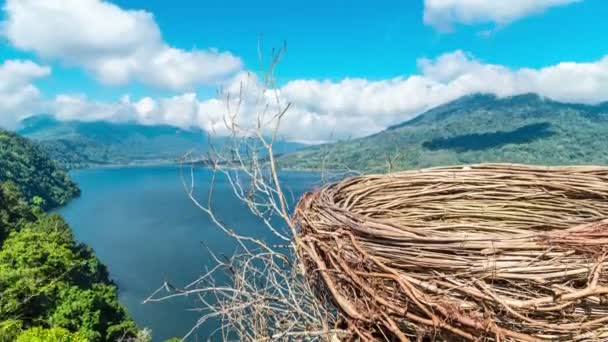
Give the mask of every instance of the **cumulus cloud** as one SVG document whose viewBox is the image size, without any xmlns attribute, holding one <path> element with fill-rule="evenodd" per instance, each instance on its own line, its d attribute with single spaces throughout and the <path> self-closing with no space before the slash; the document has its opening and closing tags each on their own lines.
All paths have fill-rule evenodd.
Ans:
<svg viewBox="0 0 608 342">
<path fill-rule="evenodd" d="M 233 108 L 237 107 L 234 99 L 240 94 L 244 95 L 239 120 L 242 125 L 252 127 L 256 124 L 257 114 L 267 108 L 270 114 L 275 107 L 275 98 L 284 103 L 292 102 L 292 107 L 282 121 L 281 136 L 287 139 L 311 143 L 363 136 L 377 132 L 387 127 L 410 119 L 429 109 L 466 95 L 477 93 L 490 93 L 503 97 L 532 92 L 557 101 L 594 104 L 608 100 L 608 56 L 590 63 L 565 62 L 538 69 L 526 68 L 514 69 L 484 62 L 462 51 L 456 51 L 431 59 L 418 60 L 419 73 L 412 76 L 373 81 L 365 79 L 349 78 L 339 81 L 317 80 L 294 80 L 277 89 L 263 91 L 255 76 L 244 73 L 238 74 L 225 84 L 225 90 L 233 100 Z M 38 106 L 62 119 L 125 121 L 135 121 L 147 124 L 168 124 L 185 128 L 199 127 L 219 135 L 227 134 L 224 119 L 226 108 L 225 98 L 201 99 L 195 93 L 185 93 L 171 97 L 130 99 L 127 95 L 115 102 L 98 102 L 79 95 L 61 95 Z M 0 94 L 18 96 L 21 90 L 34 89 L 33 100 L 39 96 L 31 84 L 32 79 L 46 75 L 51 71 L 28 61 L 1 67 L 0 76 L 3 85 L 11 85 L 9 90 L 0 90 Z M 16 101 L 17 104 L 32 106 L 36 101 Z M 33 112 L 26 107 L 23 113 Z"/>
<path fill-rule="evenodd" d="M 123 96 L 119 101 L 111 102 L 95 101 L 82 94 L 64 94 L 56 96 L 53 100 L 46 102 L 45 106 L 57 118 L 61 120 L 96 121 L 125 122 L 138 122 L 144 124 L 165 124 L 185 128 L 197 126 L 196 121 L 200 104 L 195 93 L 187 93 L 182 95 L 155 100 L 149 97 L 145 97 L 135 101 L 128 96 Z"/>
<path fill-rule="evenodd" d="M 421 58 L 418 62 L 420 74 L 407 77 L 399 77 L 387 80 L 371 81 L 364 79 L 346 79 L 338 82 L 313 80 L 288 82 L 280 91 L 283 97 L 294 104 L 294 120 L 301 129 L 300 139 L 308 136 L 315 140 L 356 137 L 376 132 L 388 126 L 408 120 L 431 108 L 469 94 L 480 93 L 490 93 L 503 97 L 532 92 L 557 101 L 594 104 L 608 100 L 608 56 L 591 63 L 566 62 L 538 69 L 525 68 L 513 69 L 499 65 L 485 63 L 460 50 L 440 56 L 433 60 Z"/>
<path fill-rule="evenodd" d="M 57 96 L 53 100 L 45 102 L 45 107 L 57 118 L 61 120 L 100 121 L 122 122 L 129 121 L 140 121 L 132 107 L 132 103 L 127 95 L 116 102 L 106 102 L 93 100 L 82 94 L 62 94 Z"/>
<path fill-rule="evenodd" d="M 419 66 L 425 78 L 440 85 L 447 93 L 466 94 L 481 92 L 491 93 L 501 96 L 508 96 L 532 92 L 558 101 L 594 104 L 608 100 L 608 55 L 594 62 L 587 63 L 563 62 L 550 66 L 538 69 L 526 68 L 512 69 L 499 65 L 484 63 L 461 51 L 441 55 L 437 60 L 419 59 Z"/>
<path fill-rule="evenodd" d="M 220 52 L 214 49 L 202 50 L 186 50 L 175 48 L 164 42 L 159 28 L 152 14 L 142 10 L 125 10 L 109 2 L 100 0 L 7 0 L 4 9 L 7 18 L 1 25 L 2 34 L 17 48 L 34 52 L 44 58 L 63 61 L 71 65 L 83 67 L 104 83 L 111 84 L 123 84 L 134 80 L 150 85 L 175 90 L 189 89 L 198 84 L 215 84 L 229 77 L 242 68 L 242 63 L 239 58 L 227 52 Z"/>
<path fill-rule="evenodd" d="M 264 108 L 270 111 L 274 108 L 270 92 L 262 89 L 255 76 L 244 72 L 237 75 L 226 83 L 221 97 L 208 99 L 200 99 L 196 93 L 185 93 L 173 96 L 159 98 L 143 97 L 139 99 L 133 99 L 129 96 L 123 96 L 119 101 L 113 102 L 94 101 L 83 94 L 64 94 L 56 96 L 53 100 L 47 101 L 46 106 L 58 119 L 65 120 L 96 121 L 100 120 L 116 122 L 138 122 L 144 124 L 166 124 L 184 128 L 198 127 L 222 135 L 229 134 L 226 124 L 227 98 L 231 98 L 230 102 L 234 109 L 241 94 L 242 98 L 239 114 L 239 123 L 250 128 L 254 125 L 257 113 Z"/>
<path fill-rule="evenodd" d="M 17 60 L 8 60 L 0 64 L 0 127 L 14 128 L 20 119 L 39 110 L 40 106 L 41 97 L 39 89 L 32 84 L 35 79 L 42 78 L 50 75 L 51 71 L 49 67 L 39 65 L 31 61 Z"/>
<path fill-rule="evenodd" d="M 456 51 L 431 59 L 418 60 L 420 74 L 377 81 L 349 78 L 337 82 L 318 80 L 294 80 L 277 89 L 263 92 L 255 77 L 240 74 L 224 87 L 234 100 L 240 92 L 245 100 L 241 105 L 240 124 L 255 125 L 256 114 L 265 108 L 263 104 L 268 103 L 272 112 L 276 93 L 282 103 L 292 102 L 292 107 L 283 120 L 281 135 L 288 139 L 306 142 L 319 142 L 367 135 L 412 118 L 431 108 L 469 94 L 478 93 L 491 93 L 501 97 L 533 92 L 558 101 L 585 103 L 596 103 L 608 100 L 608 56 L 591 63 L 566 62 L 539 69 L 512 69 L 499 65 L 485 63 L 462 51 Z M 105 117 L 134 120 L 146 123 L 164 123 L 184 127 L 199 127 L 220 134 L 228 133 L 223 119 L 226 111 L 226 105 L 223 98 L 199 99 L 193 92 L 162 99 L 145 98 L 135 101 L 125 98 L 113 105 L 89 104 L 91 108 L 70 112 L 72 118 L 92 117 L 101 118 Z M 66 102 L 56 101 L 61 108 Z M 66 113 L 57 107 L 58 113 Z"/>
<path fill-rule="evenodd" d="M 506 1 L 492 0 L 424 0 L 424 22 L 429 25 L 441 31 L 449 31 L 455 23 L 469 24 L 486 23 L 491 22 L 499 24 L 506 24 L 523 17 L 541 12 L 551 7 L 567 5 L 573 3 L 578 2 L 583 0 L 510 0 Z"/>
</svg>

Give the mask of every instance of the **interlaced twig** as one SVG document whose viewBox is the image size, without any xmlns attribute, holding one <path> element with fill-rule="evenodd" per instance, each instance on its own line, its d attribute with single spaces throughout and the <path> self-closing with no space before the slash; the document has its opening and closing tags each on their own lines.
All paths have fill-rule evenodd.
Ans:
<svg viewBox="0 0 608 342">
<path fill-rule="evenodd" d="M 297 207 L 295 218 L 299 231 L 300 253 L 305 262 L 307 275 L 312 280 L 322 284 L 326 294 L 339 309 L 353 331 L 363 340 L 395 338 L 402 340 L 427 338 L 443 340 L 536 341 L 608 341 L 608 267 L 608 167 L 545 167 L 498 164 L 483 164 L 463 167 L 445 167 L 383 175 L 375 175 L 351 178 L 304 196 Z"/>
</svg>

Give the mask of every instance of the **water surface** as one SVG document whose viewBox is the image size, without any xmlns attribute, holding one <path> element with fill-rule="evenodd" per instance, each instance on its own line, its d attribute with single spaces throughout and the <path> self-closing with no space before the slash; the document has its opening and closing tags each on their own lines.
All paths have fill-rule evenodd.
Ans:
<svg viewBox="0 0 608 342">
<path fill-rule="evenodd" d="M 231 255 L 236 247 L 209 219 L 206 214 L 199 209 L 187 198 L 181 182 L 179 168 L 175 166 L 135 167 L 94 169 L 74 171 L 72 176 L 82 189 L 82 196 L 59 211 L 71 225 L 77 240 L 86 243 L 94 249 L 98 257 L 108 266 L 111 276 L 120 288 L 120 299 L 140 327 L 152 328 L 154 341 L 162 341 L 170 337 L 181 337 L 194 325 L 200 313 L 191 310 L 199 307 L 194 299 L 182 298 L 156 303 L 142 304 L 143 300 L 166 281 L 179 286 L 185 285 L 214 265 L 204 248 L 202 242 L 211 247 L 214 252 Z M 214 208 L 219 218 L 239 231 L 264 236 L 268 235 L 259 221 L 245 209 L 238 199 L 233 195 L 228 183 L 220 177 L 215 185 Z M 315 174 L 293 172 L 281 175 L 285 186 L 292 191 L 295 197 L 316 186 L 318 178 Z M 207 194 L 211 177 L 210 170 L 197 170 L 195 179 L 197 191 L 201 196 Z M 206 324 L 190 340 L 206 340 L 208 332 L 215 327 Z"/>
</svg>

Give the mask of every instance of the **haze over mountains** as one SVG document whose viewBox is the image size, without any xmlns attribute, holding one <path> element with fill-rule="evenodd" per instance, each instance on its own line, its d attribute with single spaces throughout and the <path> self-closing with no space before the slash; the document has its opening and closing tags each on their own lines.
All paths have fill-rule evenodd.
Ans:
<svg viewBox="0 0 608 342">
<path fill-rule="evenodd" d="M 502 98 L 479 94 L 464 97 L 428 111 L 412 119 L 367 137 L 314 146 L 305 146 L 289 142 L 279 142 L 275 147 L 276 154 L 281 154 L 280 165 L 287 168 L 301 169 L 346 168 L 371 172 L 426 167 L 438 165 L 489 162 L 510 162 L 540 164 L 608 164 L 608 104 L 590 105 L 561 103 L 531 94 Z M 211 140 L 216 146 L 227 142 L 226 137 L 209 137 L 208 133 L 199 129 L 186 130 L 166 125 L 149 126 L 131 123 L 59 121 L 48 115 L 39 115 L 24 120 L 20 134 L 37 141 L 58 161 L 69 168 L 112 165 L 174 162 L 190 150 L 202 156 L 209 148 Z"/>
<path fill-rule="evenodd" d="M 561 164 L 608 164 L 608 104 L 588 105 L 562 103 L 542 98 L 533 93 L 505 98 L 498 98 L 492 95 L 476 95 L 466 96 L 428 111 L 411 120 L 391 127 L 379 133 L 367 137 L 306 148 L 281 158 L 280 165 L 290 168 L 315 169 L 324 168 L 346 168 L 370 172 L 381 172 L 441 165 L 487 162 L 506 162 L 554 165 Z"/>
<path fill-rule="evenodd" d="M 154 164 L 174 162 L 190 152 L 197 156 L 201 156 L 208 152 L 211 145 L 220 146 L 227 141 L 225 137 L 211 137 L 206 131 L 199 129 L 192 129 L 188 130 L 166 125 L 145 125 L 134 123 L 116 123 L 101 121 L 86 122 L 78 121 L 60 121 L 49 115 L 38 115 L 22 120 L 22 128 L 17 132 L 21 135 L 39 142 L 41 146 L 49 152 L 52 158 L 68 168 L 76 168 L 109 165 Z M 303 145 L 284 141 L 277 143 L 277 153 L 284 153 L 293 151 Z"/>
</svg>

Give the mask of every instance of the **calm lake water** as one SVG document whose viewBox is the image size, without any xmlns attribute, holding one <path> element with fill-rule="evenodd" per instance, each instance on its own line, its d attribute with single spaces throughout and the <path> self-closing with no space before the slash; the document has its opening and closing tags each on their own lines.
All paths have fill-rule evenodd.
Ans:
<svg viewBox="0 0 608 342">
<path fill-rule="evenodd" d="M 72 176 L 82 189 L 82 196 L 59 211 L 71 225 L 77 240 L 86 243 L 94 249 L 97 255 L 108 267 L 112 278 L 120 288 L 120 298 L 140 327 L 152 328 L 154 341 L 162 341 L 171 337 L 182 337 L 195 323 L 200 314 L 191 310 L 199 307 L 193 298 L 180 298 L 158 303 L 141 304 L 145 299 L 166 280 L 177 286 L 186 285 L 204 272 L 206 267 L 214 266 L 203 246 L 202 241 L 218 253 L 233 254 L 236 247 L 219 229 L 212 224 L 205 213 L 200 210 L 187 198 L 181 183 L 179 168 L 175 166 L 156 167 L 133 167 L 96 169 L 73 171 Z M 228 183 L 220 178 L 216 184 L 214 206 L 219 218 L 241 232 L 252 232 L 259 236 L 264 236 L 265 232 L 259 221 L 245 209 L 232 193 Z M 296 198 L 302 193 L 318 186 L 318 177 L 313 173 L 294 173 L 282 174 L 283 181 Z M 211 173 L 207 170 L 196 170 L 197 191 L 202 196 L 207 194 Z M 207 341 L 207 334 L 215 327 L 208 325 L 201 328 L 190 341 Z"/>
</svg>

